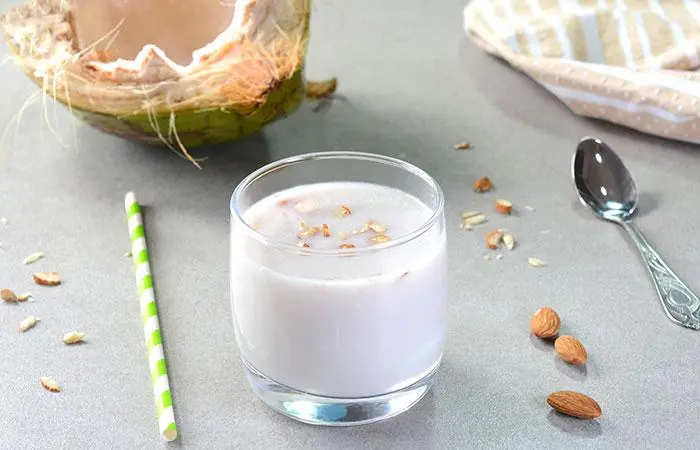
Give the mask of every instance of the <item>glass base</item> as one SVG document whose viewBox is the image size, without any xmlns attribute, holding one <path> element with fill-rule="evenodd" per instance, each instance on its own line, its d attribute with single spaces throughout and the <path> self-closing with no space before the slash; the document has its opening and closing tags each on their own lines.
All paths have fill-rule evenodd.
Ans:
<svg viewBox="0 0 700 450">
<path fill-rule="evenodd" d="M 387 394 L 364 398 L 346 398 L 324 397 L 295 390 L 277 383 L 267 378 L 243 359 L 246 376 L 254 392 L 263 402 L 276 411 L 298 421 L 313 425 L 336 426 L 350 426 L 368 424 L 387 419 L 406 411 L 416 404 L 432 388 L 439 364 L 427 375 L 415 383 L 403 389 Z"/>
</svg>

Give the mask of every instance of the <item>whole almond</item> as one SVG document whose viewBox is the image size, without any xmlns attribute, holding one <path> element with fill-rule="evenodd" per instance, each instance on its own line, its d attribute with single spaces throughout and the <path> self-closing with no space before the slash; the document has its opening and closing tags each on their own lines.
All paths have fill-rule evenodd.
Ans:
<svg viewBox="0 0 700 450">
<path fill-rule="evenodd" d="M 588 355 L 586 349 L 579 340 L 572 336 L 568 335 L 564 335 L 557 338 L 554 344 L 556 352 L 560 358 L 568 363 L 575 365 L 584 365 L 587 361 Z"/>
<path fill-rule="evenodd" d="M 556 311 L 549 307 L 542 307 L 535 312 L 530 321 L 530 328 L 532 333 L 536 336 L 542 338 L 550 338 L 556 336 L 559 331 L 561 322 L 559 316 Z"/>
<path fill-rule="evenodd" d="M 555 410 L 563 414 L 581 419 L 594 419 L 599 417 L 603 414 L 601 408 L 595 400 L 583 394 L 573 391 L 558 391 L 549 395 L 546 402 Z"/>
</svg>

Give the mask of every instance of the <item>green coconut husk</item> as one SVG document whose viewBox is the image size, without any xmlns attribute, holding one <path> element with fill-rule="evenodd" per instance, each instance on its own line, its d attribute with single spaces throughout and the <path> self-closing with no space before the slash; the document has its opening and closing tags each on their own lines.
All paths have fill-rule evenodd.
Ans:
<svg viewBox="0 0 700 450">
<path fill-rule="evenodd" d="M 219 34 L 216 41 L 192 56 L 191 61 L 174 63 L 160 48 L 143 47 L 138 55 L 122 55 L 130 43 L 116 45 L 123 19 L 110 32 L 87 43 L 82 35 L 80 19 L 90 12 L 79 9 L 94 7 L 99 0 L 32 0 L 14 7 L 0 18 L 0 22 L 15 62 L 44 92 L 69 108 L 72 113 L 89 124 L 109 133 L 152 144 L 163 144 L 189 155 L 187 148 L 239 139 L 296 110 L 305 97 L 304 63 L 309 32 L 310 0 L 238 0 L 235 4 L 236 12 L 227 31 Z M 94 15 L 81 20 L 89 25 Z"/>
</svg>

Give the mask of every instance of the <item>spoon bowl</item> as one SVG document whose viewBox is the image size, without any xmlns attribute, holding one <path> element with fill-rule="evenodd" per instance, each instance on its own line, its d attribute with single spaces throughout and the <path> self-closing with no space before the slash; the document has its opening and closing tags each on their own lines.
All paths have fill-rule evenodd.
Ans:
<svg viewBox="0 0 700 450">
<path fill-rule="evenodd" d="M 583 205 L 589 208 L 600 218 L 619 224 L 628 232 L 641 254 L 667 316 L 676 324 L 695 330 L 700 330 L 700 300 L 677 276 L 650 245 L 633 221 L 639 201 L 639 194 L 632 175 L 620 158 L 609 146 L 597 138 L 587 137 L 580 141 L 572 160 L 572 176 L 578 196 Z"/>
<path fill-rule="evenodd" d="M 607 144 L 596 138 L 585 138 L 579 143 L 572 162 L 572 176 L 581 202 L 599 216 L 610 221 L 618 222 L 632 219 L 637 209 L 639 198 L 637 187 L 632 175 L 619 157 Z"/>
</svg>

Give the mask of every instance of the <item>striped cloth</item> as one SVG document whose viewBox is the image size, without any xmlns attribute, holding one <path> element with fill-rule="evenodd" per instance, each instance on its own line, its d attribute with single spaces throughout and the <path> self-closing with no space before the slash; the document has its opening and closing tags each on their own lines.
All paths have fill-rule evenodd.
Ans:
<svg viewBox="0 0 700 450">
<path fill-rule="evenodd" d="M 464 28 L 471 39 L 484 50 L 506 60 L 515 68 L 525 73 L 566 104 L 575 114 L 603 120 L 661 137 L 700 144 L 700 72 L 695 71 L 700 67 L 700 0 L 472 0 L 464 10 Z"/>
</svg>

